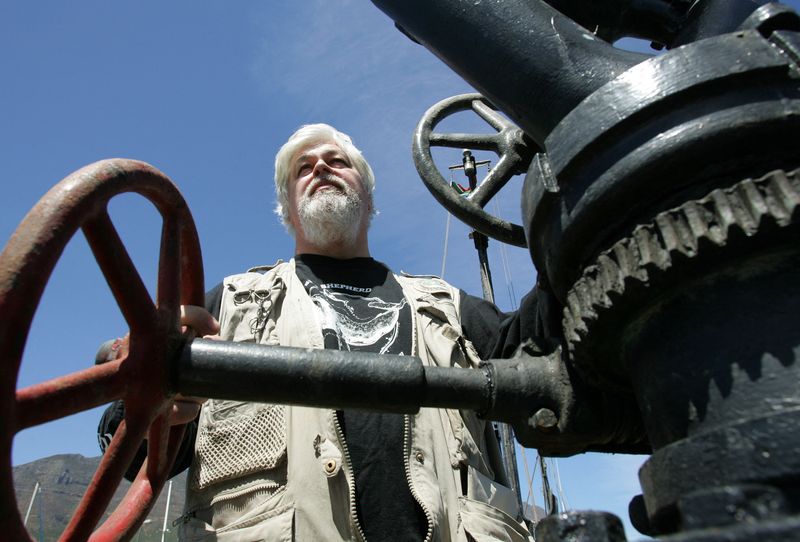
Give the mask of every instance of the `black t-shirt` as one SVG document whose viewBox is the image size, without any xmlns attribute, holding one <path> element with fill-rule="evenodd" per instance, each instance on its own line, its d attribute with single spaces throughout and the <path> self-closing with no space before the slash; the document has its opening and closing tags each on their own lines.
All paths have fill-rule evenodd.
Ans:
<svg viewBox="0 0 800 542">
<path fill-rule="evenodd" d="M 301 255 L 296 258 L 296 273 L 317 308 L 326 348 L 331 349 L 405 355 L 412 355 L 412 323 L 409 305 L 398 282 L 385 266 L 371 258 L 359 258 L 342 260 L 316 255 Z M 403 435 L 405 419 L 403 415 L 347 409 L 337 413 L 342 427 L 354 474 L 358 518 L 367 540 L 421 541 L 428 529 L 426 518 L 410 492 L 405 472 Z"/>
</svg>

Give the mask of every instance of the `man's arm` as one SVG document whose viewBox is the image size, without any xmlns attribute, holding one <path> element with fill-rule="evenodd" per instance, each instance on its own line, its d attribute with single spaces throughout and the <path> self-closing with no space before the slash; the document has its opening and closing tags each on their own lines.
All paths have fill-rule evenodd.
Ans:
<svg viewBox="0 0 800 542">
<path fill-rule="evenodd" d="M 464 335 L 475 347 L 482 360 L 509 358 L 525 340 L 530 339 L 537 341 L 560 336 L 560 308 L 547 287 L 538 283 L 530 292 L 523 297 L 518 310 L 508 313 L 502 313 L 494 304 L 461 291 L 461 322 Z"/>
<path fill-rule="evenodd" d="M 124 416 L 124 405 L 122 401 L 115 401 L 105 411 L 98 425 L 98 441 L 102 452 L 104 453 Z M 198 425 L 196 419 L 186 424 L 186 430 L 173 466 L 168 478 L 175 476 L 190 466 L 192 460 L 195 440 Z M 147 443 L 143 442 L 130 465 L 124 475 L 127 480 L 133 481 L 146 457 L 147 453 Z"/>
<path fill-rule="evenodd" d="M 104 454 L 125 414 L 124 401 L 116 400 L 107 408 L 102 416 L 98 425 L 98 441 L 101 450 Z M 170 478 L 178 474 L 189 467 L 192 461 L 194 446 L 197 430 L 197 414 L 195 413 L 194 418 L 186 424 L 186 429 L 174 464 L 169 474 Z M 219 316 L 222 293 L 222 285 L 221 283 L 205 294 L 205 309 L 216 320 Z M 145 440 L 140 447 L 136 454 L 134 459 L 125 474 L 125 478 L 130 481 L 134 479 L 146 457 L 147 445 Z"/>
</svg>

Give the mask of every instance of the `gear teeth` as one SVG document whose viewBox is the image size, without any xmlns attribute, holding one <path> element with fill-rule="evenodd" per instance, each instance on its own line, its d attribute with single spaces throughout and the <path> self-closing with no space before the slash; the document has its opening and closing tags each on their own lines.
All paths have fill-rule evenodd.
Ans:
<svg viewBox="0 0 800 542">
<path fill-rule="evenodd" d="M 619 279 L 620 272 L 619 268 L 614 260 L 606 255 L 601 255 L 598 259 L 598 263 L 599 271 L 598 275 L 600 278 L 604 293 L 602 298 L 603 302 L 603 307 L 611 307 L 612 301 L 609 295 L 613 293 L 620 294 L 624 291 L 624 285 Z"/>
<path fill-rule="evenodd" d="M 679 244 L 676 251 L 690 257 L 696 253 L 696 240 L 692 235 L 688 217 L 683 214 L 678 214 L 677 210 L 672 212 L 668 212 L 667 216 L 671 220 L 678 235 Z"/>
<path fill-rule="evenodd" d="M 668 253 L 678 250 L 681 242 L 679 233 L 669 215 L 661 214 L 656 217 L 655 222 L 662 239 L 662 243 Z"/>
<path fill-rule="evenodd" d="M 565 310 L 565 319 L 572 324 L 568 328 L 565 324 L 565 331 L 570 344 L 579 341 L 582 334 L 589 333 L 583 316 L 584 312 L 577 295 L 571 290 L 567 298 L 567 305 L 569 312 L 569 317 L 566 316 L 567 310 Z"/>
<path fill-rule="evenodd" d="M 800 204 L 800 196 L 789 180 L 785 175 L 776 175 L 774 179 L 765 188 L 767 195 L 766 200 L 779 226 L 784 226 L 791 222 L 794 215 Z"/>
<path fill-rule="evenodd" d="M 587 340 L 596 322 L 615 309 L 615 303 L 634 289 L 647 288 L 652 277 L 668 272 L 675 265 L 675 258 L 692 258 L 697 256 L 703 246 L 725 246 L 736 231 L 752 238 L 768 221 L 784 228 L 793 223 L 800 214 L 800 169 L 787 174 L 782 171 L 772 172 L 756 180 L 746 179 L 727 189 L 715 189 L 701 199 L 688 201 L 677 207 L 658 214 L 650 223 L 637 226 L 630 237 L 624 238 L 599 255 L 595 263 L 587 267 L 568 293 L 563 318 L 563 327 L 569 349 L 578 363 L 584 350 L 592 345 Z M 584 360 L 583 371 L 595 371 L 594 366 Z"/>
<path fill-rule="evenodd" d="M 739 192 L 739 196 L 743 198 L 744 207 L 747 208 L 752 218 L 752 221 L 744 225 L 743 231 L 749 236 L 755 235 L 761 223 L 762 217 L 768 213 L 769 209 L 761 193 L 755 185 L 752 180 L 747 180 L 742 183 Z"/>
<path fill-rule="evenodd" d="M 660 269 L 666 269 L 671 264 L 668 252 L 664 250 L 659 241 L 659 237 L 653 229 L 649 227 L 638 227 L 634 232 L 633 237 L 635 240 L 639 255 L 640 266 L 649 269 L 654 267 Z"/>
<path fill-rule="evenodd" d="M 727 237 L 731 226 L 735 224 L 735 215 L 731 203 L 722 190 L 716 189 L 711 192 L 709 196 L 715 214 L 716 224 L 714 227 L 710 228 L 709 233 L 716 245 L 723 245 Z"/>
<path fill-rule="evenodd" d="M 683 213 L 688 225 L 689 231 L 687 237 L 689 242 L 690 250 L 689 256 L 695 256 L 699 250 L 700 240 L 707 237 L 708 232 L 707 221 L 707 217 L 703 207 L 697 202 L 691 201 L 684 204 Z"/>
</svg>

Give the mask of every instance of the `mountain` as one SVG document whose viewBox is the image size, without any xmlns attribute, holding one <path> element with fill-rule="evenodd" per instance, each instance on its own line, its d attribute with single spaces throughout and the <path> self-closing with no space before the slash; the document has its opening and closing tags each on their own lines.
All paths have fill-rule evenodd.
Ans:
<svg viewBox="0 0 800 542">
<path fill-rule="evenodd" d="M 76 506 L 85 492 L 100 461 L 100 457 L 86 457 L 74 454 L 52 456 L 14 467 L 13 472 L 15 491 L 20 515 L 24 520 L 36 482 L 40 484 L 39 493 L 33 503 L 27 523 L 28 530 L 35 540 L 45 541 L 56 540 L 67 525 Z M 163 490 L 146 521 L 134 539 L 138 541 L 160 541 L 167 496 L 167 484 Z M 176 541 L 176 529 L 170 524 L 181 515 L 185 496 L 185 472 L 172 479 L 173 483 L 169 511 L 165 540 Z M 131 484 L 124 480 L 117 490 L 104 517 L 108 516 L 120 501 Z"/>
</svg>

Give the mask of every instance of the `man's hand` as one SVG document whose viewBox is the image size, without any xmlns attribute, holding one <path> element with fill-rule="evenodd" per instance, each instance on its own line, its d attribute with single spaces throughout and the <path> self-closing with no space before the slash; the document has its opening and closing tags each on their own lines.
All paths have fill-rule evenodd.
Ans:
<svg viewBox="0 0 800 542">
<path fill-rule="evenodd" d="M 181 310 L 181 323 L 184 331 L 192 330 L 196 335 L 207 339 L 220 340 L 219 332 L 220 328 L 219 323 L 205 308 L 191 305 L 182 305 Z M 178 425 L 188 423 L 196 418 L 202 405 L 206 400 L 205 398 L 189 397 L 176 394 L 169 418 L 170 425 Z"/>
<path fill-rule="evenodd" d="M 181 318 L 180 322 L 184 333 L 191 331 L 196 335 L 207 339 L 220 340 L 219 332 L 220 330 L 219 323 L 205 308 L 191 305 L 182 305 L 181 310 Z M 170 425 L 178 425 L 188 423 L 196 418 L 202 405 L 206 399 L 194 397 L 187 397 L 179 394 L 175 396 L 169 418 Z M 95 363 L 99 364 L 119 359 L 127 355 L 129 350 L 129 334 L 123 337 L 107 341 L 101 345 L 96 355 Z"/>
<path fill-rule="evenodd" d="M 181 308 L 181 325 L 194 331 L 196 335 L 204 338 L 219 340 L 219 334 L 220 328 L 219 323 L 205 308 L 192 305 L 183 305 Z"/>
</svg>

